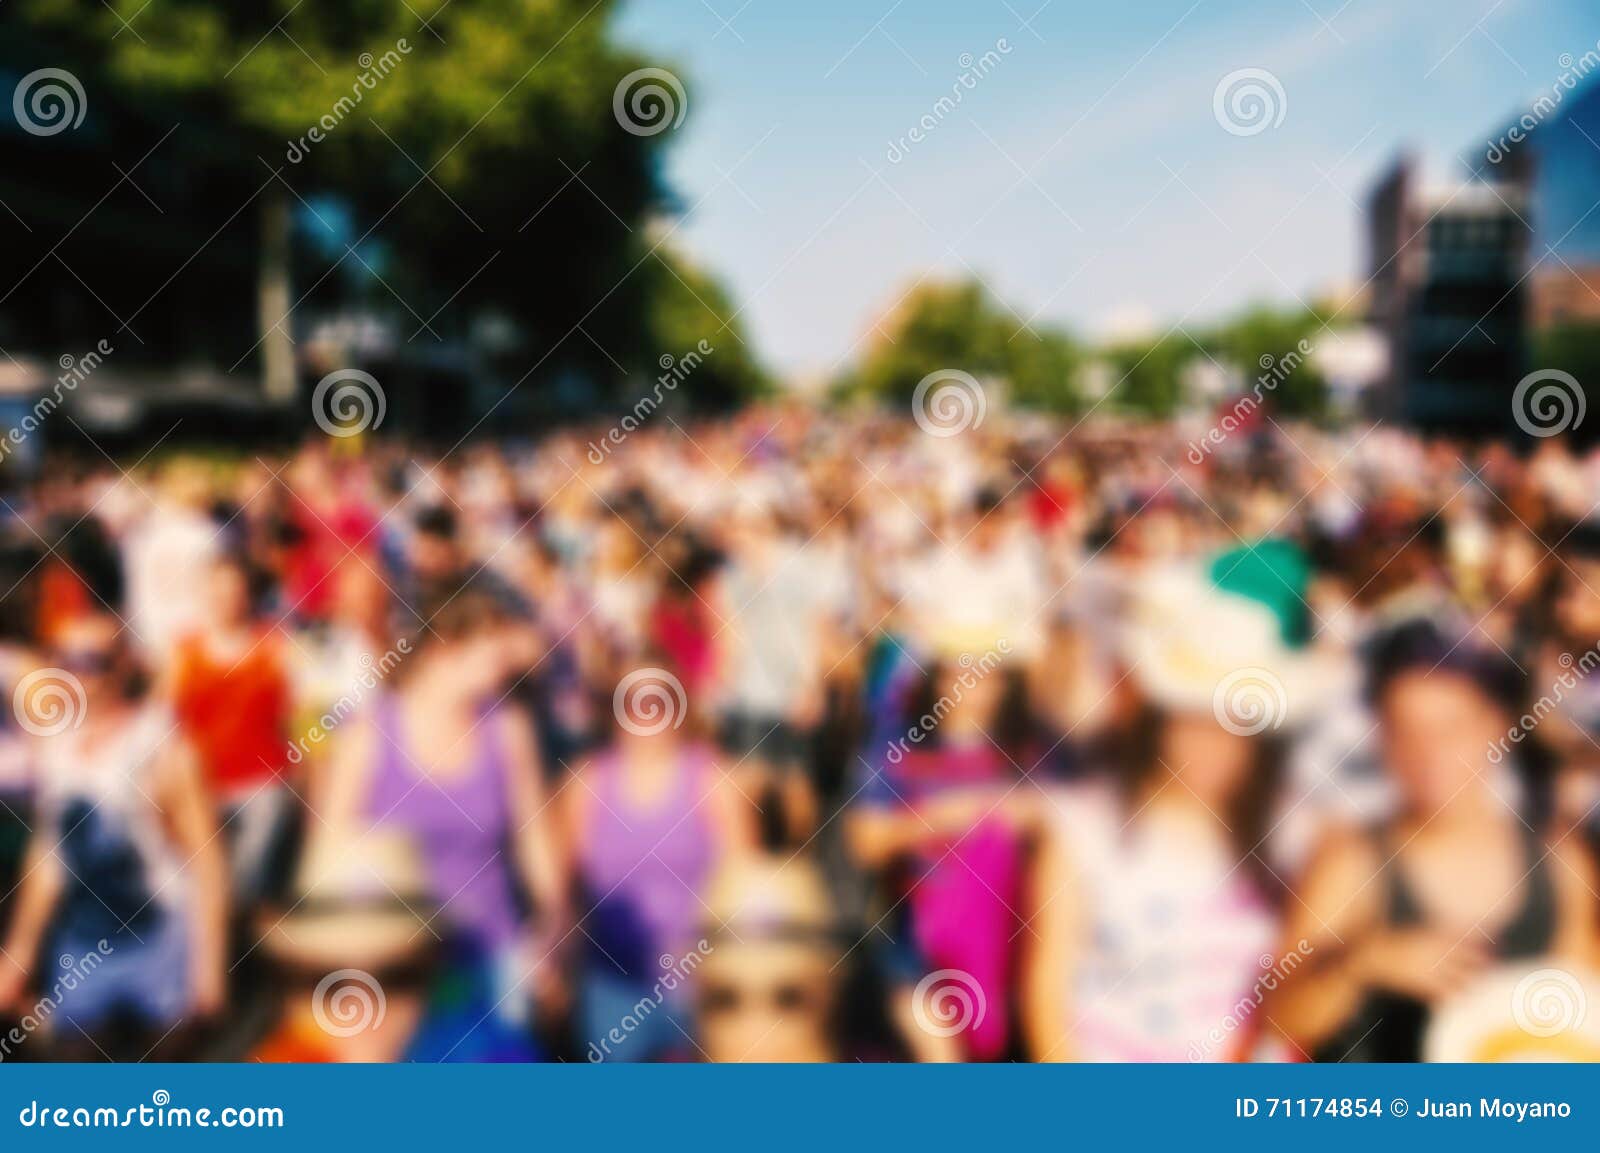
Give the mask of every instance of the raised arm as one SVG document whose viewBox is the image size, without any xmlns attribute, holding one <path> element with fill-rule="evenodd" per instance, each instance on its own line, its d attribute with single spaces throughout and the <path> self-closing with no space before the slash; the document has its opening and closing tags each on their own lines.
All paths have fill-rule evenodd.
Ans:
<svg viewBox="0 0 1600 1153">
<path fill-rule="evenodd" d="M 568 866 L 560 820 L 554 806 L 547 797 L 533 725 L 522 711 L 510 708 L 496 720 L 502 725 L 503 743 L 508 759 L 508 790 L 517 868 L 521 879 L 538 910 L 543 934 L 555 939 L 570 925 Z"/>
<path fill-rule="evenodd" d="M 43 943 L 43 938 L 63 889 L 64 869 L 55 854 L 56 842 L 52 825 L 40 820 L 31 837 L 23 864 L 23 876 L 18 886 L 12 920 L 0 958 L 0 1011 L 18 1004 L 27 986 L 28 978 Z"/>
<path fill-rule="evenodd" d="M 1033 877 L 1028 889 L 1028 913 L 1031 932 L 1024 932 L 1022 970 L 1022 1033 L 1029 1058 L 1042 1062 L 1064 1062 L 1073 1060 L 1071 987 L 1080 955 L 1084 921 L 1081 886 L 1070 847 L 1060 829 L 1048 829 L 1041 839 Z"/>
<path fill-rule="evenodd" d="M 223 1008 L 226 971 L 227 899 L 227 868 L 213 812 L 193 751 L 185 742 L 171 745 L 161 761 L 156 800 L 167 817 L 185 863 L 183 869 L 193 888 L 195 917 L 192 929 L 190 962 L 196 1012 L 206 1016 Z"/>
<path fill-rule="evenodd" d="M 1266 999 L 1265 1017 L 1298 1051 L 1309 1054 L 1346 1024 L 1358 1010 L 1369 985 L 1364 967 L 1369 940 L 1378 919 L 1382 861 L 1369 839 L 1354 831 L 1339 831 L 1330 836 L 1315 853 L 1285 912 L 1283 956 L 1288 949 L 1305 955 L 1305 961 Z"/>
</svg>

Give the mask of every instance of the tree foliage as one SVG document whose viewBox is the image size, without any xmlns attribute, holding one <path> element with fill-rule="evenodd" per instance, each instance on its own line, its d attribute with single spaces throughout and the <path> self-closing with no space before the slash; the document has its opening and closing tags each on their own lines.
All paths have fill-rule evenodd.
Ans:
<svg viewBox="0 0 1600 1153">
<path fill-rule="evenodd" d="M 663 65 L 619 46 L 612 31 L 616 0 L 314 0 L 104 0 L 13 0 L 9 17 L 56 45 L 81 73 L 92 107 L 158 108 L 165 124 L 178 123 L 174 141 L 206 135 L 205 162 L 220 188 L 253 188 L 262 201 L 287 197 L 298 218 L 318 215 L 330 195 L 349 210 L 351 233 L 318 265 L 298 246 L 294 298 L 312 293 L 308 308 L 351 283 L 367 302 L 395 313 L 407 338 L 426 342 L 461 335 L 485 311 L 512 318 L 520 334 L 516 355 L 548 374 L 575 369 L 607 384 L 650 367 L 665 342 L 683 334 L 651 330 L 665 316 L 684 317 L 684 309 L 655 295 L 683 291 L 666 255 L 647 242 L 649 218 L 668 204 L 659 156 L 674 134 L 627 132 L 612 109 L 619 80 L 638 68 Z M 705 273 L 694 274 L 701 299 L 717 295 Z M 255 243 L 247 226 L 231 237 L 245 248 Z M 169 161 L 168 144 L 152 160 L 152 167 Z"/>
<path fill-rule="evenodd" d="M 1314 345 L 1326 315 L 1318 308 L 1279 309 L 1259 304 L 1215 326 L 1171 331 L 1086 349 L 1061 329 L 1023 319 L 994 301 L 981 284 L 973 281 L 920 286 L 877 324 L 878 334 L 855 369 L 840 381 L 841 390 L 902 403 L 929 372 L 953 368 L 1004 383 L 1014 404 L 1045 411 L 1082 411 L 1090 401 L 1118 410 L 1160 417 L 1172 415 L 1185 401 L 1186 373 L 1193 364 L 1209 359 L 1235 371 L 1244 387 L 1273 365 L 1293 366 L 1275 378 L 1272 403 L 1287 413 L 1312 416 L 1322 411 L 1327 386 L 1303 349 Z M 1103 398 L 1086 396 L 1090 362 L 1107 391 Z"/>
<path fill-rule="evenodd" d="M 841 382 L 842 389 L 855 394 L 901 401 L 910 399 L 918 383 L 932 371 L 957 369 L 980 379 L 1002 381 L 1014 402 L 1046 410 L 1070 411 L 1078 404 L 1074 381 L 1079 360 L 1079 348 L 1064 332 L 1046 327 L 1025 325 L 1022 318 L 1005 310 L 976 281 L 922 285 L 906 295 L 878 325 L 878 333 L 856 370 Z"/>
</svg>

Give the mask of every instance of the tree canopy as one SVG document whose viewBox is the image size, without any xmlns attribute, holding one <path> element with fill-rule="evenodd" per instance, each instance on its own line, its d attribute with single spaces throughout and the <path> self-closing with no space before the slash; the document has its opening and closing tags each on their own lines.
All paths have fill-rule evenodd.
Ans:
<svg viewBox="0 0 1600 1153">
<path fill-rule="evenodd" d="M 257 209 L 278 200 L 332 245 L 319 252 L 297 231 L 292 299 L 309 311 L 330 298 L 355 297 L 395 315 L 409 343 L 461 336 L 485 312 L 509 318 L 518 334 L 507 372 L 539 363 L 541 373 L 580 371 L 612 389 L 685 343 L 683 324 L 701 319 L 672 301 L 688 284 L 724 318 L 733 315 L 706 272 L 672 276 L 675 257 L 650 242 L 648 221 L 671 206 L 660 172 L 662 151 L 674 135 L 666 123 L 631 131 L 613 106 L 621 80 L 641 68 L 662 66 L 616 43 L 613 0 L 411 0 L 410 5 L 384 0 L 168 0 L 149 6 L 142 0 L 15 0 L 0 18 L 26 27 L 32 48 L 77 74 L 102 119 L 134 109 L 172 136 L 151 158 L 151 170 L 188 156 L 187 183 L 211 185 L 229 213 L 248 195 Z M 227 233 L 233 246 L 253 251 L 261 241 L 251 212 Z M 730 354 L 723 384 L 745 388 L 760 377 L 752 359 L 735 366 Z M 709 317 L 704 337 L 731 350 L 742 348 L 742 333 L 713 335 L 722 322 Z M 685 104 L 691 91 L 675 76 L 670 98 Z M 348 212 L 347 228 L 326 224 L 334 211 Z M 205 147 L 185 153 L 182 141 L 202 138 Z M 208 220 L 195 220 L 195 247 Z"/>
<path fill-rule="evenodd" d="M 970 282 L 921 284 L 900 300 L 889 316 L 882 317 L 858 367 L 841 381 L 838 387 L 849 394 L 908 401 L 920 381 L 931 372 L 955 368 L 979 378 L 1003 381 L 1015 402 L 1047 410 L 1070 411 L 1078 405 L 1075 378 L 1080 356 L 1078 345 L 1061 330 L 1024 323 L 1024 318 L 1005 310 L 980 283 Z"/>
<path fill-rule="evenodd" d="M 1024 317 L 1000 304 L 978 281 L 918 285 L 879 321 L 858 365 L 837 382 L 841 392 L 899 402 L 909 399 L 922 377 L 940 369 L 957 369 L 1002 384 L 1013 404 L 1044 411 L 1080 412 L 1090 403 L 1103 403 L 1111 409 L 1158 416 L 1171 415 L 1184 400 L 1185 374 L 1192 364 L 1210 359 L 1236 372 L 1243 386 L 1272 364 L 1294 365 L 1273 387 L 1273 403 L 1288 413 L 1313 416 L 1323 408 L 1325 385 L 1313 364 L 1300 353 L 1293 362 L 1284 360 L 1321 331 L 1325 313 L 1315 308 L 1278 309 L 1259 304 L 1221 323 L 1088 347 L 1057 326 Z M 1087 367 L 1097 361 L 1108 396 L 1087 396 Z"/>
</svg>

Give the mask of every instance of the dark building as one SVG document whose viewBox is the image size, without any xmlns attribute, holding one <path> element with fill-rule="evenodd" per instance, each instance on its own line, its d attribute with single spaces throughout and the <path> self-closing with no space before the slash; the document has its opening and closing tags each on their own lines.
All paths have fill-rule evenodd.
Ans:
<svg viewBox="0 0 1600 1153">
<path fill-rule="evenodd" d="M 1600 215 L 1595 206 L 1600 197 L 1600 85 L 1556 84 L 1503 129 L 1498 138 L 1487 142 L 1476 172 L 1483 178 L 1524 188 L 1530 204 L 1529 221 L 1533 232 L 1529 323 L 1536 336 L 1572 335 L 1574 329 L 1600 330 Z M 1574 68 L 1600 69 L 1600 52 L 1574 62 Z"/>
<path fill-rule="evenodd" d="M 1460 180 L 1428 183 L 1412 158 L 1401 159 L 1376 185 L 1368 202 L 1373 319 L 1390 341 L 1389 378 L 1375 392 L 1377 415 L 1430 429 L 1516 433 L 1509 399 L 1519 379 L 1534 369 L 1561 369 L 1583 384 L 1600 379 L 1600 83 L 1589 82 L 1600 67 L 1600 50 L 1580 59 L 1528 105 L 1471 148 Z M 1571 430 L 1581 440 L 1600 432 L 1598 425 Z"/>
<path fill-rule="evenodd" d="M 1368 199 L 1371 317 L 1390 343 L 1388 377 L 1374 390 L 1375 416 L 1431 431 L 1491 435 L 1513 428 L 1510 399 L 1525 365 L 1525 274 L 1531 237 L 1525 193 L 1517 184 L 1480 181 L 1429 182 L 1411 157 L 1401 159 L 1379 182 Z"/>
</svg>

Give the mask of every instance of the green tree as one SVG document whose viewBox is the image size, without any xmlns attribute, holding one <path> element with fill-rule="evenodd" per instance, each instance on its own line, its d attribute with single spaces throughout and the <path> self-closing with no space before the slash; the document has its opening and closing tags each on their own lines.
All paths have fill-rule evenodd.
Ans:
<svg viewBox="0 0 1600 1153">
<path fill-rule="evenodd" d="M 640 68 L 662 65 L 620 48 L 611 35 L 617 0 L 314 0 L 110 0 L 88 6 L 73 0 L 14 0 L 12 18 L 70 48 L 95 103 L 166 105 L 182 123 L 179 133 L 209 132 L 221 141 L 206 162 L 254 188 L 264 375 L 281 392 L 288 334 L 271 323 L 308 290 L 328 291 L 315 274 L 305 286 L 290 281 L 290 217 L 318 212 L 319 195 L 332 193 L 352 207 L 356 249 L 329 259 L 363 275 L 367 289 L 423 340 L 461 334 L 485 310 L 513 318 L 525 359 L 553 370 L 577 368 L 601 380 L 644 367 L 661 344 L 651 331 L 652 293 L 675 279 L 661 274 L 668 258 L 648 244 L 646 221 L 667 203 L 658 156 L 674 132 L 652 122 L 630 132 L 613 107 L 620 80 Z M 684 108 L 689 92 L 675 77 L 665 92 L 675 111 Z"/>
<path fill-rule="evenodd" d="M 1181 333 L 1172 333 L 1154 339 L 1119 343 L 1103 351 L 1110 375 L 1107 404 L 1158 417 L 1166 417 L 1175 412 L 1183 398 L 1182 371 L 1192 358 L 1201 355 L 1194 343 Z"/>
<path fill-rule="evenodd" d="M 1082 408 L 1080 393 L 1075 385 L 1084 364 L 1081 349 L 1069 336 L 1052 329 L 1042 329 L 1034 333 L 1024 330 L 1012 337 L 1007 346 L 1006 372 L 1011 385 L 1013 399 L 1020 405 L 1044 411 L 1073 412 Z"/>
<path fill-rule="evenodd" d="M 1323 411 L 1326 401 L 1326 382 L 1303 350 L 1314 346 L 1317 335 L 1322 330 L 1323 316 L 1312 308 L 1278 309 L 1265 305 L 1255 305 L 1217 328 L 1201 340 L 1218 360 L 1235 366 L 1249 383 L 1263 376 L 1276 381 L 1271 394 L 1273 407 L 1296 416 L 1314 416 Z"/>
<path fill-rule="evenodd" d="M 1013 401 L 1024 406 L 1064 410 L 1076 404 L 1074 381 L 1080 360 L 1077 347 L 1065 333 L 1043 326 L 1029 325 L 994 301 L 982 285 L 974 281 L 922 285 L 901 300 L 892 313 L 878 321 L 879 338 L 872 343 L 857 368 L 840 382 L 845 392 L 896 402 L 908 401 L 923 378 L 936 370 L 956 369 L 981 379 L 998 379 L 1009 388 Z"/>
<path fill-rule="evenodd" d="M 692 351 L 708 349 L 683 387 L 699 404 L 711 407 L 729 407 L 743 400 L 770 394 L 773 385 L 755 358 L 732 299 L 718 281 L 674 251 L 663 247 L 644 275 L 649 301 L 647 320 L 649 342 L 657 351 L 657 362 L 666 355 L 681 361 Z"/>
</svg>

